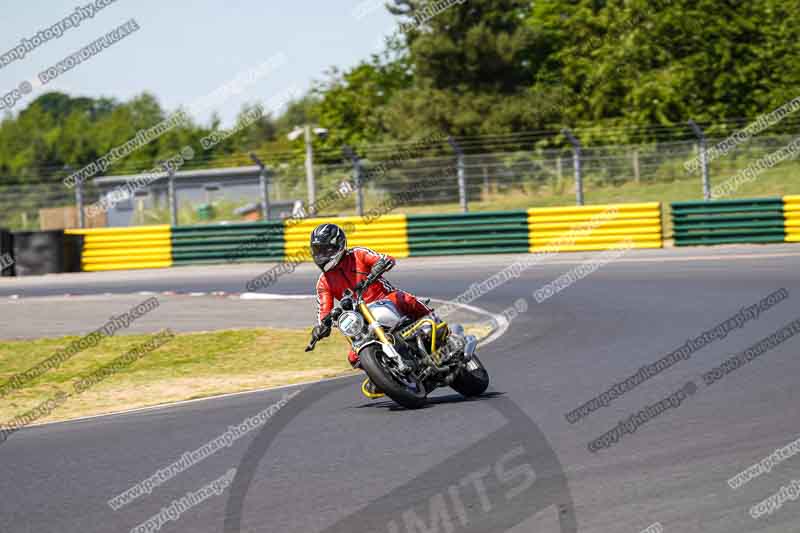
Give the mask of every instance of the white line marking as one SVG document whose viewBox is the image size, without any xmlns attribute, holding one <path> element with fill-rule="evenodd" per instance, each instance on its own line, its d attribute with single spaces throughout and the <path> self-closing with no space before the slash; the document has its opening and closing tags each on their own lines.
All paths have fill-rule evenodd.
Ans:
<svg viewBox="0 0 800 533">
<path fill-rule="evenodd" d="M 502 315 L 496 315 L 485 310 L 471 305 L 432 298 L 431 300 L 461 307 L 472 312 L 490 317 L 494 320 L 498 327 L 487 337 L 480 340 L 478 346 L 483 346 L 487 345 L 501 337 L 506 331 L 510 325 L 509 321 Z"/>
<path fill-rule="evenodd" d="M 800 254 L 788 253 L 777 253 L 773 254 L 740 254 L 700 256 L 639 258 L 631 257 L 616 260 L 614 264 L 625 263 L 646 263 L 679 262 L 683 261 L 687 262 L 704 261 L 717 261 L 733 259 L 758 259 L 773 258 L 800 257 Z M 576 257 L 574 260 L 564 259 L 549 261 L 544 261 L 539 265 L 565 265 L 581 263 L 587 260 L 587 257 Z"/>
<path fill-rule="evenodd" d="M 260 293 L 247 292 L 240 294 L 239 298 L 245 300 L 269 300 L 292 299 L 312 299 L 316 297 L 313 295 L 287 295 L 271 293 Z"/>
</svg>

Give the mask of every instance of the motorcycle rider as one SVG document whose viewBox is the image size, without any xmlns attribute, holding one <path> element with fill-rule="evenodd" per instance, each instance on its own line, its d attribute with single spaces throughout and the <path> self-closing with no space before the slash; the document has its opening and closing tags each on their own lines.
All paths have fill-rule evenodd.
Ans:
<svg viewBox="0 0 800 533">
<path fill-rule="evenodd" d="M 388 255 L 379 253 L 365 247 L 347 248 L 345 232 L 338 225 L 325 223 L 318 226 L 312 231 L 310 239 L 311 254 L 315 263 L 322 271 L 316 284 L 317 325 L 312 329 L 312 335 L 319 340 L 330 335 L 330 326 L 323 324 L 322 319 L 331 312 L 335 300 L 341 299 L 346 289 L 354 290 L 359 282 L 363 282 L 372 272 L 387 271 L 395 265 L 395 259 Z M 363 292 L 362 298 L 367 304 L 382 299 L 391 300 L 401 313 L 416 320 L 431 313 L 433 310 L 409 293 L 397 289 L 381 276 Z M 361 391 L 367 397 L 371 399 L 381 398 L 383 394 L 367 377 L 362 384 Z M 353 368 L 360 368 L 360 362 L 357 354 L 351 349 L 348 355 L 348 360 Z"/>
</svg>

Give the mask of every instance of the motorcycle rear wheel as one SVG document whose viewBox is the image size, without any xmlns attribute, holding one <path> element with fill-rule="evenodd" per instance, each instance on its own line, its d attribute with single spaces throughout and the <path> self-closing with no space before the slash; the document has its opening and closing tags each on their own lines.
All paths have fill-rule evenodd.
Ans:
<svg viewBox="0 0 800 533">
<path fill-rule="evenodd" d="M 407 385 L 401 382 L 382 366 L 379 357 L 382 352 L 379 347 L 372 345 L 365 348 L 359 355 L 362 367 L 374 384 L 396 403 L 408 409 L 417 409 L 425 406 L 427 393 L 423 384 L 418 382 L 414 383 L 416 389 L 412 389 Z"/>
</svg>

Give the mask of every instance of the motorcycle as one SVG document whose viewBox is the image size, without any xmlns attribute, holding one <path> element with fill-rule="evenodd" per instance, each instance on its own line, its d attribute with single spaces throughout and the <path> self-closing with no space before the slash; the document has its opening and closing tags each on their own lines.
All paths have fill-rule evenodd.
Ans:
<svg viewBox="0 0 800 533">
<path fill-rule="evenodd" d="M 362 294 L 382 273 L 376 271 L 352 290 L 346 289 L 342 298 L 321 322 L 330 330 L 334 325 L 348 339 L 354 351 L 358 353 L 361 366 L 374 384 L 399 405 L 409 409 L 418 409 L 426 404 L 428 394 L 437 388 L 448 386 L 467 398 L 482 395 L 489 385 L 489 375 L 476 353 L 477 339 L 471 335 L 466 335 L 461 325 L 450 326 L 433 315 L 428 315 L 416 321 L 401 314 L 391 300 L 378 300 L 369 304 L 363 301 Z M 312 351 L 320 338 L 313 335 L 305 351 Z"/>
</svg>

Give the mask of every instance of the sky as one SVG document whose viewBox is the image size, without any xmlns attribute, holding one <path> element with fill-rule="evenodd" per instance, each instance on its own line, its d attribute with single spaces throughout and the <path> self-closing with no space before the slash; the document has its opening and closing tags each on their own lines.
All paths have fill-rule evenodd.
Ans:
<svg viewBox="0 0 800 533">
<path fill-rule="evenodd" d="M 18 2 L 0 0 L 0 55 L 0 91 L 0 98 L 29 81 L 32 91 L 28 94 L 17 93 L 12 112 L 16 113 L 41 94 L 55 89 L 73 96 L 112 97 L 122 102 L 146 91 L 155 95 L 164 109 L 174 111 L 180 106 L 188 107 L 199 123 L 207 124 L 213 111 L 219 112 L 224 126 L 231 126 L 244 103 L 259 103 L 278 108 L 286 97 L 304 92 L 317 80 L 323 80 L 329 67 L 347 68 L 381 50 L 384 37 L 394 32 L 396 21 L 383 6 L 385 0 L 290 0 L 279 2 L 264 0 L 35 0 Z M 114 44 L 42 85 L 39 74 L 133 18 L 137 29 Z M 61 37 L 53 36 L 8 64 L 2 55 L 73 14 L 77 27 L 65 27 Z M 79 20 L 76 9 L 96 2 L 114 2 L 88 16 L 90 9 Z"/>
</svg>

